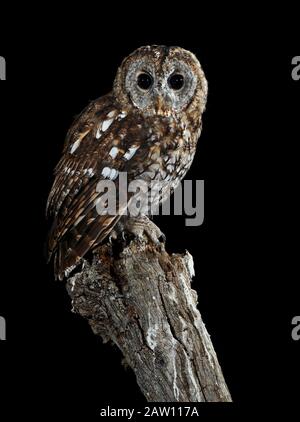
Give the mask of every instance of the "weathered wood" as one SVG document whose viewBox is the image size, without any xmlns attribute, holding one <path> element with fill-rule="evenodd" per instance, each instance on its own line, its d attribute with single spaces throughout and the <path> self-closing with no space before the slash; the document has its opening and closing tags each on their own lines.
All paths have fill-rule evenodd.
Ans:
<svg viewBox="0 0 300 422">
<path fill-rule="evenodd" d="M 191 289 L 191 280 L 194 275 L 193 257 L 187 252 L 183 255 L 175 254 L 169 255 L 166 251 L 163 243 L 149 238 L 143 231 L 128 244 L 115 242 L 101 246 L 95 253 L 92 264 L 85 262 L 83 270 L 69 279 L 67 283 L 68 291 L 72 299 L 73 309 L 89 321 L 94 333 L 102 337 L 105 342 L 111 340 L 120 348 L 128 364 L 134 371 L 139 387 L 149 402 L 193 402 L 232 401 L 211 341 L 197 307 L 197 293 Z M 159 230 L 153 223 L 149 223 L 155 229 Z"/>
</svg>

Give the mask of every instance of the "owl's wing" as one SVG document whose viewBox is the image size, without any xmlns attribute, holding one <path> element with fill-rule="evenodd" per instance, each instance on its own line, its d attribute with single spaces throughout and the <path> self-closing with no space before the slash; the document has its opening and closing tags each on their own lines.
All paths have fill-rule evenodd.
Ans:
<svg viewBox="0 0 300 422">
<path fill-rule="evenodd" d="M 73 269 L 87 252 L 102 240 L 107 237 L 119 219 L 126 210 L 131 194 L 123 195 L 118 195 L 118 180 L 120 172 L 127 172 L 129 182 L 145 168 L 143 164 L 149 152 L 149 147 L 151 140 L 151 132 L 143 117 L 126 115 L 123 111 L 114 106 L 112 101 L 103 97 L 100 103 L 92 103 L 75 122 L 68 133 L 62 158 L 55 169 L 55 180 L 48 201 L 48 214 L 54 218 L 48 241 L 49 258 L 54 254 L 55 270 L 56 276 L 61 279 Z M 118 213 L 114 215 L 99 215 L 97 211 L 97 204 L 101 198 L 102 193 L 97 191 L 98 182 L 105 179 L 114 180 L 117 191 L 117 207 Z"/>
</svg>

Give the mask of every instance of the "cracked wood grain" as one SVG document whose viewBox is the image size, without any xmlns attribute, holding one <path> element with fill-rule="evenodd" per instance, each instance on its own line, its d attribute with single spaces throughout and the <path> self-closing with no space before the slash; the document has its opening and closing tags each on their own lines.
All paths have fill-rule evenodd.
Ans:
<svg viewBox="0 0 300 422">
<path fill-rule="evenodd" d="M 129 244 L 117 242 L 103 245 L 95 251 L 92 263 L 85 261 L 83 270 L 67 280 L 68 292 L 72 299 L 73 310 L 87 319 L 94 333 L 102 337 L 104 342 L 111 341 L 119 347 L 127 363 L 135 373 L 138 385 L 149 402 L 230 402 L 231 397 L 227 387 L 211 341 L 197 307 L 197 293 L 191 289 L 191 281 L 194 275 L 193 259 L 189 253 L 181 254 L 167 254 L 163 243 L 153 240 L 145 232 L 132 240 Z M 148 221 L 147 225 L 158 231 L 153 223 Z"/>
</svg>

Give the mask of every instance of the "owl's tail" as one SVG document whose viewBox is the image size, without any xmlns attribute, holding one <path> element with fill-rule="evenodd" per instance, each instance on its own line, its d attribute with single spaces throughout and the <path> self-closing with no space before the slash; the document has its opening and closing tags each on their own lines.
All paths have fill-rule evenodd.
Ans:
<svg viewBox="0 0 300 422">
<path fill-rule="evenodd" d="M 55 279 L 62 280 L 70 275 L 70 274 L 80 263 L 83 257 L 90 251 L 94 249 L 107 238 L 110 233 L 121 217 L 121 215 L 115 215 L 111 216 L 107 215 L 103 216 L 99 215 L 94 219 L 92 223 L 88 224 L 89 220 L 91 220 L 91 215 L 87 214 L 77 226 L 73 226 L 58 242 L 53 236 L 55 229 L 54 227 L 50 232 L 48 243 L 48 249 L 49 253 L 48 260 L 49 262 L 53 256 L 54 260 L 54 269 Z"/>
</svg>

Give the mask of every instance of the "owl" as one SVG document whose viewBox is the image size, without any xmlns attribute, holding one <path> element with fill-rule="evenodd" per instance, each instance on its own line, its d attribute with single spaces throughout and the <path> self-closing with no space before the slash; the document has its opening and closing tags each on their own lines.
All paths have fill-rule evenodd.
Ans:
<svg viewBox="0 0 300 422">
<path fill-rule="evenodd" d="M 164 186 L 175 189 L 185 175 L 192 163 L 202 126 L 202 115 L 205 109 L 207 94 L 207 82 L 200 64 L 194 54 L 179 47 L 153 46 L 145 46 L 136 50 L 124 59 L 117 72 L 111 92 L 91 102 L 74 121 L 66 136 L 62 157 L 55 169 L 55 179 L 47 202 L 47 215 L 53 220 L 48 239 L 49 258 L 54 257 L 55 278 L 62 279 L 72 271 L 86 254 L 108 238 L 113 231 L 124 218 L 130 218 L 126 213 L 132 194 L 124 195 L 122 199 L 118 199 L 118 212 L 113 215 L 99 213 L 96 206 L 102 194 L 96 187 L 100 180 L 113 180 L 118 190 L 118 178 L 126 172 L 128 183 L 141 179 L 148 185 L 154 180 L 164 181 Z M 155 201 L 163 201 L 171 190 L 165 189 Z"/>
</svg>

